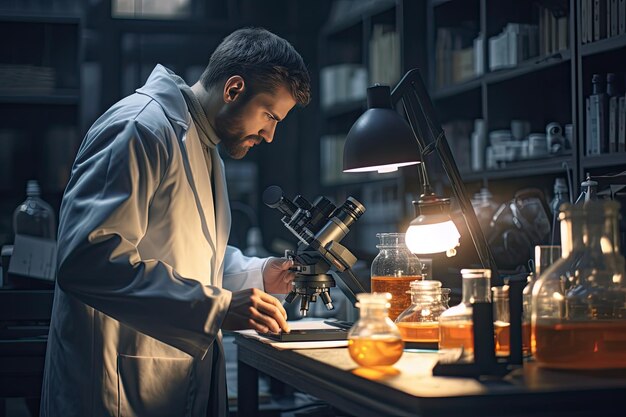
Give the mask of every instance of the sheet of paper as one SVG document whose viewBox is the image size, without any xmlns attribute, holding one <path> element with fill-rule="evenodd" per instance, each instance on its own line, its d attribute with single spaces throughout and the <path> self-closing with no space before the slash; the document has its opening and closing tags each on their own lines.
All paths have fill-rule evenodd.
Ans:
<svg viewBox="0 0 626 417">
<path fill-rule="evenodd" d="M 344 347 L 348 345 L 348 340 L 326 341 L 296 342 L 277 342 L 262 336 L 253 330 L 241 330 L 236 332 L 246 337 L 253 338 L 270 345 L 280 350 L 295 349 L 315 349 L 339 347 Z M 295 330 L 322 329 L 331 329 L 336 328 L 325 323 L 323 319 L 317 320 L 306 320 L 290 321 L 288 322 L 291 329 Z"/>
<path fill-rule="evenodd" d="M 18 234 L 15 238 L 14 246 L 8 272 L 14 274 L 30 277 L 54 281 L 55 277 L 56 263 L 56 242 L 53 240 Z"/>
</svg>

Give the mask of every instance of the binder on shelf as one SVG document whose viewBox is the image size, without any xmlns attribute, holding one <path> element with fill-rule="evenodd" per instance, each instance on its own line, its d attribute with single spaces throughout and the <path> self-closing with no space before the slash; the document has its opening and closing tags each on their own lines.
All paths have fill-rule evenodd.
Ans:
<svg viewBox="0 0 626 417">
<path fill-rule="evenodd" d="M 609 98 L 609 112 L 608 145 L 608 149 L 609 153 L 617 152 L 617 140 L 618 118 L 618 102 L 619 98 L 616 96 L 614 96 Z"/>
<path fill-rule="evenodd" d="M 611 37 L 619 35 L 618 34 L 618 16 L 619 18 L 618 12 L 619 14 L 618 7 L 618 0 L 609 0 L 610 2 L 610 35 Z"/>
<path fill-rule="evenodd" d="M 617 33 L 618 35 L 622 35 L 626 33 L 626 0 L 618 0 L 617 11 L 618 18 Z"/>
<path fill-rule="evenodd" d="M 619 152 L 626 152 L 626 96 L 622 95 L 618 101 L 618 114 L 619 112 L 618 121 L 618 127 L 617 150 Z"/>
<path fill-rule="evenodd" d="M 607 1 L 611 0 L 594 0 L 593 15 L 593 19 L 594 23 L 593 26 L 594 29 L 593 34 L 593 41 L 597 41 L 603 39 L 607 37 L 607 14 L 610 9 L 607 6 Z"/>
<path fill-rule="evenodd" d="M 584 44 L 588 42 L 588 40 L 587 25 L 585 24 L 587 17 L 588 13 L 587 2 L 586 0 L 579 0 L 580 4 L 580 17 L 581 25 L 580 23 L 581 33 L 581 42 Z M 540 17 L 540 23 L 542 19 L 542 18 L 541 14 Z"/>
</svg>

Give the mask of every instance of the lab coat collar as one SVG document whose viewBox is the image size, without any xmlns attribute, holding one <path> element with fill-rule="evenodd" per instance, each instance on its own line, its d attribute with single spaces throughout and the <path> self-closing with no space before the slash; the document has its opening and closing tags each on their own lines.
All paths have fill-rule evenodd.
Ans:
<svg viewBox="0 0 626 417">
<path fill-rule="evenodd" d="M 158 63 L 148 78 L 144 86 L 136 90 L 137 93 L 146 95 L 153 99 L 162 107 L 168 118 L 180 125 L 183 129 L 187 130 L 191 122 L 191 117 L 188 111 L 187 105 L 181 92 L 171 77 L 175 73 Z"/>
</svg>

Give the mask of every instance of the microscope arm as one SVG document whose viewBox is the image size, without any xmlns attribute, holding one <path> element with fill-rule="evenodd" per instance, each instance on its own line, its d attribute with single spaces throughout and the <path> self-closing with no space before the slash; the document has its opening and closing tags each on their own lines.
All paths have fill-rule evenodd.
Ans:
<svg viewBox="0 0 626 417">
<path fill-rule="evenodd" d="M 329 271 L 335 279 L 336 284 L 340 289 L 354 306 L 357 303 L 356 294 L 360 293 L 369 292 L 362 284 L 351 269 L 346 269 L 343 271 Z"/>
</svg>

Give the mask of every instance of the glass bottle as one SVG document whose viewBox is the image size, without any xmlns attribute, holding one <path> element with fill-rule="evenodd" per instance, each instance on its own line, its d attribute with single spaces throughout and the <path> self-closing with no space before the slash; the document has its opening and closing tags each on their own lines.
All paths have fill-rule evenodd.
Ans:
<svg viewBox="0 0 626 417">
<path fill-rule="evenodd" d="M 399 330 L 393 322 L 388 318 L 388 309 L 390 305 L 391 293 L 361 293 L 357 295 L 358 302 L 356 306 L 360 308 L 360 316 L 348 333 L 348 348 L 350 355 L 355 362 L 362 366 L 368 367 L 377 366 L 389 366 L 397 362 L 402 355 L 404 346 Z"/>
<path fill-rule="evenodd" d="M 508 285 L 504 285 L 504 286 L 492 288 L 493 296 L 493 305 L 495 348 L 496 355 L 501 356 L 506 356 L 510 355 L 510 320 L 509 297 L 509 289 Z"/>
<path fill-rule="evenodd" d="M 398 316 L 395 322 L 405 342 L 434 343 L 438 343 L 439 337 L 439 325 L 438 320 L 440 315 L 448 308 L 447 301 L 450 291 L 448 288 L 441 288 L 442 284 L 440 281 L 430 280 L 417 281 L 410 282 L 410 292 L 412 304 L 403 312 Z"/>
<path fill-rule="evenodd" d="M 537 363 L 542 367 L 565 369 L 595 369 L 626 368 L 626 285 L 624 281 L 625 261 L 619 250 L 619 203 L 612 201 L 589 201 L 579 205 L 564 205 L 560 214 L 561 226 L 562 257 L 544 272 L 533 286 L 532 297 L 532 330 L 534 341 L 533 354 Z"/>
<path fill-rule="evenodd" d="M 405 233 L 378 233 L 377 236 L 380 241 L 377 247 L 380 251 L 373 261 L 371 267 L 371 292 L 388 292 L 392 295 L 389 316 L 394 321 L 400 313 L 410 306 L 411 302 L 409 290 L 411 281 L 422 279 L 422 265 L 418 257 L 409 251 L 405 243 Z"/>
<path fill-rule="evenodd" d="M 54 211 L 50 205 L 40 198 L 40 188 L 37 180 L 29 180 L 27 184 L 27 188 L 26 192 L 27 196 L 26 200 L 17 207 L 13 214 L 13 228 L 15 234 L 26 235 L 56 240 L 56 223 Z"/>
<path fill-rule="evenodd" d="M 462 299 L 461 303 L 444 311 L 439 318 L 439 349 L 452 349 L 463 348 L 465 352 L 473 353 L 473 337 L 472 304 L 476 302 L 491 302 L 490 291 L 491 271 L 487 269 L 462 269 Z"/>
<path fill-rule="evenodd" d="M 532 293 L 532 287 L 541 273 L 561 257 L 561 247 L 557 245 L 536 245 L 534 257 L 534 271 L 529 274 L 527 280 L 527 284 L 524 288 L 522 294 L 523 309 L 522 320 L 522 351 L 524 356 L 530 356 L 531 352 L 531 315 Z"/>
</svg>

